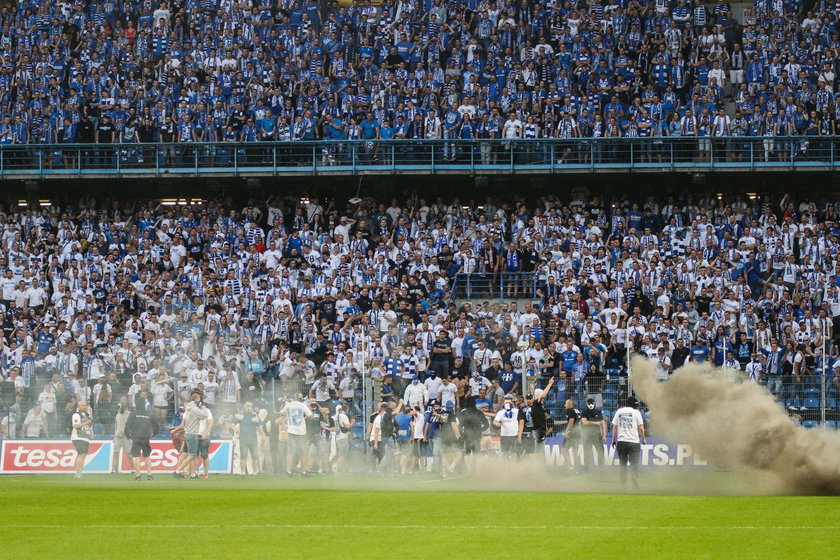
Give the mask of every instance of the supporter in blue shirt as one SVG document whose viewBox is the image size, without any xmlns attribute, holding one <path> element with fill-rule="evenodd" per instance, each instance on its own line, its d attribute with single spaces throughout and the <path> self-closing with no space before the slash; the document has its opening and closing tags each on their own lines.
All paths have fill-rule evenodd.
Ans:
<svg viewBox="0 0 840 560">
<path fill-rule="evenodd" d="M 514 371 L 510 362 L 506 361 L 504 365 L 504 370 L 499 375 L 499 379 L 501 388 L 505 394 L 515 393 L 519 385 L 521 378 L 521 372 Z"/>
<path fill-rule="evenodd" d="M 710 351 L 707 345 L 696 343 L 690 348 L 689 357 L 690 360 L 695 362 L 700 363 L 706 362 L 709 358 Z"/>
<path fill-rule="evenodd" d="M 377 137 L 379 130 L 379 124 L 373 117 L 373 113 L 368 112 L 365 119 L 361 120 L 359 124 L 362 134 L 362 139 L 370 140 Z"/>
</svg>

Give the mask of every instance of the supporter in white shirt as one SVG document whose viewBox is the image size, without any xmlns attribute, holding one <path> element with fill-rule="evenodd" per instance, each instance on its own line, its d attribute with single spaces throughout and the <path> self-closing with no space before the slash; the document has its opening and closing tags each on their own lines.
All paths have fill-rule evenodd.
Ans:
<svg viewBox="0 0 840 560">
<path fill-rule="evenodd" d="M 515 115 L 515 113 L 511 112 L 507 121 L 504 123 L 502 136 L 506 139 L 515 139 L 522 138 L 524 129 L 523 124 Z"/>
<path fill-rule="evenodd" d="M 448 405 L 452 405 L 456 408 L 458 408 L 457 386 L 453 383 L 450 375 L 446 375 L 443 380 L 438 392 L 438 400 L 444 408 Z"/>
<path fill-rule="evenodd" d="M 476 398 L 481 390 L 488 390 L 491 386 L 491 382 L 485 377 L 481 375 L 477 372 L 476 372 L 471 375 L 469 381 L 470 395 Z"/>
<path fill-rule="evenodd" d="M 612 421 L 612 444 L 616 449 L 619 459 L 622 485 L 626 484 L 628 467 L 632 467 L 632 478 L 634 487 L 638 487 L 638 473 L 641 450 L 640 445 L 645 443 L 645 430 L 643 417 L 638 409 L 638 401 L 633 397 L 629 397 L 627 406 L 622 407 L 617 410 Z"/>
<path fill-rule="evenodd" d="M 432 373 L 425 380 L 423 383 L 426 388 L 428 395 L 432 398 L 437 398 L 444 380 Z"/>
<path fill-rule="evenodd" d="M 35 404 L 27 413 L 23 425 L 23 437 L 28 438 L 37 438 L 42 436 L 49 437 L 48 429 L 47 416 L 39 404 Z"/>
<path fill-rule="evenodd" d="M 205 403 L 212 406 L 216 403 L 216 397 L 219 390 L 219 383 L 215 381 L 215 375 L 211 370 L 208 374 L 208 380 L 203 383 L 204 387 L 204 399 Z"/>
<path fill-rule="evenodd" d="M 14 290 L 12 296 L 12 300 L 16 308 L 21 308 L 21 309 L 27 306 L 27 302 L 29 293 L 29 289 L 27 289 L 22 281 L 18 283 L 18 287 Z"/>
<path fill-rule="evenodd" d="M 13 276 L 12 270 L 8 269 L 0 282 L 0 289 L 2 292 L 2 299 L 7 302 L 11 302 L 14 298 L 14 293 L 17 288 L 18 283 Z"/>
<path fill-rule="evenodd" d="M 282 407 L 280 413 L 284 418 L 288 435 L 287 460 L 287 474 L 293 473 L 293 468 L 300 460 L 305 470 L 308 443 L 306 438 L 307 430 L 306 420 L 312 417 L 313 413 L 310 407 L 303 403 L 297 400 L 290 400 Z"/>
<path fill-rule="evenodd" d="M 206 368 L 204 359 L 198 359 L 194 367 L 188 367 L 188 378 L 190 383 L 195 386 L 199 383 L 206 383 L 209 378 L 209 370 Z"/>
<path fill-rule="evenodd" d="M 515 453 L 516 449 L 517 438 L 519 434 L 519 412 L 514 405 L 511 396 L 505 395 L 503 408 L 497 412 L 493 420 L 493 424 L 500 429 L 501 445 L 501 451 L 503 455 L 511 456 Z"/>
</svg>

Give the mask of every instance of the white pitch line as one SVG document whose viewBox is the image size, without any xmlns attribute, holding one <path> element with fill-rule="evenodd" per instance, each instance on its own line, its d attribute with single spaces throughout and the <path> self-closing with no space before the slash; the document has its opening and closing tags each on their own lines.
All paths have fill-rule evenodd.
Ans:
<svg viewBox="0 0 840 560">
<path fill-rule="evenodd" d="M 460 476 L 456 477 L 451 477 L 417 481 L 422 484 L 437 483 L 443 482 L 463 479 L 468 478 L 465 476 Z"/>
<path fill-rule="evenodd" d="M 314 529 L 318 530 L 329 529 L 353 529 L 368 530 L 391 529 L 395 530 L 408 529 L 454 529 L 479 530 L 600 530 L 738 530 L 838 530 L 840 526 L 655 526 L 612 526 L 538 525 L 521 526 L 501 525 L 398 525 L 334 524 L 251 524 L 247 525 L 195 524 L 98 524 L 84 526 L 89 529 L 160 529 L 165 528 L 188 529 L 212 529 L 216 528 L 235 529 Z M 68 528 L 66 524 L 31 524 L 19 525 L 1 524 L 0 529 L 43 529 Z"/>
</svg>

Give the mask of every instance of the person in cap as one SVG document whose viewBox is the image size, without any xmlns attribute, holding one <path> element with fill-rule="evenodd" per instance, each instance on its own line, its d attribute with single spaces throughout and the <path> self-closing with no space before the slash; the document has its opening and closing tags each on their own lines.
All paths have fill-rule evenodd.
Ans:
<svg viewBox="0 0 840 560">
<path fill-rule="evenodd" d="M 588 398 L 586 402 L 586 408 L 581 411 L 581 422 L 583 446 L 583 459 L 582 466 L 586 471 L 591 466 L 602 466 L 604 463 L 604 445 L 606 441 L 607 429 L 606 422 L 603 416 L 601 409 L 596 406 L 596 402 L 594 398 Z"/>
<path fill-rule="evenodd" d="M 517 441 L 519 449 L 519 453 L 524 455 L 529 454 L 533 454 L 535 449 L 535 430 L 534 417 L 537 413 L 534 409 L 535 399 L 535 395 L 529 393 L 525 397 L 525 401 L 518 411 L 518 437 Z"/>
<path fill-rule="evenodd" d="M 179 376 L 179 379 L 176 384 L 176 391 L 179 398 L 183 401 L 190 401 L 190 395 L 194 387 L 192 383 L 191 384 L 188 378 L 190 376 L 186 370 L 182 370 Z"/>
<path fill-rule="evenodd" d="M 612 421 L 612 445 L 616 450 L 619 459 L 621 483 L 623 487 L 627 485 L 628 471 L 632 466 L 632 483 L 634 488 L 638 488 L 638 475 L 641 450 L 641 445 L 645 443 L 645 426 L 639 407 L 638 400 L 634 397 L 629 397 L 626 405 L 617 410 Z"/>
<path fill-rule="evenodd" d="M 423 417 L 423 428 L 422 455 L 426 461 L 426 471 L 432 472 L 436 464 L 435 460 L 442 464 L 442 443 L 440 442 L 441 428 L 441 417 L 444 412 L 441 402 L 437 399 L 431 399 L 429 403 L 429 408 L 425 413 Z"/>
</svg>

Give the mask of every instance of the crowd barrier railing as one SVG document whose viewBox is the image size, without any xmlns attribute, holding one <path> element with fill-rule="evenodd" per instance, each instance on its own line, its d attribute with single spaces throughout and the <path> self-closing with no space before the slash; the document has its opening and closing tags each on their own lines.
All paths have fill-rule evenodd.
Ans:
<svg viewBox="0 0 840 560">
<path fill-rule="evenodd" d="M 686 172 L 832 170 L 837 166 L 837 140 L 834 136 L 750 137 L 659 137 L 627 138 L 396 140 L 330 140 L 281 142 L 48 144 L 20 144 L 0 145 L 0 178 L 58 178 L 206 176 L 267 176 L 335 174 L 429 174 L 592 173 L 625 171 L 652 172 L 665 170 Z"/>
</svg>

